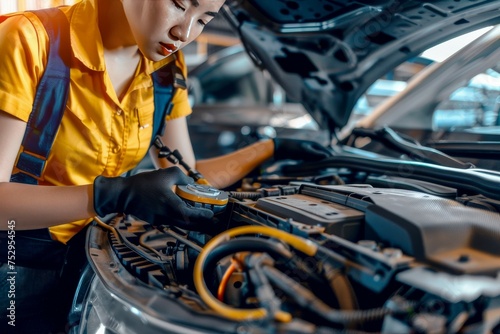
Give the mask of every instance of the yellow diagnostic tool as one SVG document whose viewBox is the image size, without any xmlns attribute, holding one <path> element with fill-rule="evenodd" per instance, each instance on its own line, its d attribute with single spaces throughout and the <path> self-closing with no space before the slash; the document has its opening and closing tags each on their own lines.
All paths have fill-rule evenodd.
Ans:
<svg viewBox="0 0 500 334">
<path fill-rule="evenodd" d="M 208 185 L 200 184 L 191 184 L 187 185 L 177 185 L 176 190 L 176 194 L 180 197 L 187 203 L 195 207 L 206 208 L 212 210 L 216 214 L 224 210 L 228 202 L 228 196 L 227 192 L 222 191 L 212 187 Z"/>
</svg>

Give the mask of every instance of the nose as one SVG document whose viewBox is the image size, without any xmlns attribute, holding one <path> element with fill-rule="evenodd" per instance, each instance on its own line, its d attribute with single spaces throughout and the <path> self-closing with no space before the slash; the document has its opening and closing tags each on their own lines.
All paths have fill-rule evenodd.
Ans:
<svg viewBox="0 0 500 334">
<path fill-rule="evenodd" d="M 185 19 L 181 21 L 177 24 L 171 28 L 171 33 L 173 37 L 183 43 L 187 42 L 189 39 L 192 32 L 192 28 L 194 23 L 194 18 L 189 18 L 191 19 Z"/>
</svg>

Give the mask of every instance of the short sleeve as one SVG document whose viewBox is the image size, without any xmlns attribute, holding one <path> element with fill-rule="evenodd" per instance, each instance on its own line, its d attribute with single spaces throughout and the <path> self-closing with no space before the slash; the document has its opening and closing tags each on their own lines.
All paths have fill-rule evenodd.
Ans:
<svg viewBox="0 0 500 334">
<path fill-rule="evenodd" d="M 46 60 L 46 46 L 41 50 L 40 45 L 46 45 L 48 39 L 41 22 L 34 18 L 28 17 L 32 13 L 27 13 L 26 15 L 18 14 L 8 17 L 5 21 L 0 24 L 0 60 L 1 67 L 0 76 L 0 109 L 24 121 L 28 120 L 32 107 L 38 81 L 43 72 L 44 64 Z"/>
<path fill-rule="evenodd" d="M 192 113 L 192 109 L 188 97 L 188 89 L 177 89 L 174 95 L 172 100 L 173 104 L 173 108 L 171 114 L 165 118 L 169 120 L 190 115 Z M 185 59 L 181 50 L 177 54 L 176 64 L 181 70 L 185 78 L 187 78 L 187 67 L 185 63 Z"/>
</svg>

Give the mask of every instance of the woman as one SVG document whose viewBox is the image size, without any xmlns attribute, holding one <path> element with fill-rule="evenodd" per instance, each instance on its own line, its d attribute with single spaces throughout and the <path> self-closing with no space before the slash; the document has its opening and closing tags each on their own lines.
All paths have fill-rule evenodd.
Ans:
<svg viewBox="0 0 500 334">
<path fill-rule="evenodd" d="M 71 51 L 69 95 L 59 128 L 42 174 L 36 185 L 11 182 L 38 85 L 47 61 L 48 37 L 38 17 L 32 13 L 13 15 L 0 24 L 0 65 L 0 184 L 0 230 L 15 230 L 15 298 L 8 297 L 12 284 L 8 280 L 13 270 L 3 257 L 0 277 L 2 318 L 2 326 L 9 332 L 24 330 L 38 333 L 53 332 L 61 328 L 61 317 L 65 316 L 83 255 L 82 232 L 93 216 L 119 212 L 132 214 L 151 223 L 174 222 L 186 228 L 196 228 L 200 222 L 209 223 L 212 214 L 209 210 L 188 208 L 171 190 L 172 185 L 194 182 L 176 167 L 172 168 L 152 150 L 158 170 L 129 177 L 119 176 L 136 166 L 150 148 L 154 108 L 152 74 L 165 66 L 175 66 L 185 77 L 186 69 L 181 49 L 195 39 L 222 7 L 224 0 L 84 0 L 76 5 L 60 8 L 68 19 Z M 185 90 L 177 89 L 172 97 L 173 106 L 161 139 L 169 147 L 180 151 L 188 165 L 196 167 L 214 187 L 223 188 L 232 184 L 273 155 L 304 159 L 318 159 L 327 156 L 327 151 L 310 143 L 301 146 L 290 140 L 270 140 L 256 143 L 226 156 L 195 162 L 185 118 L 191 111 Z M 15 300 L 15 327 L 9 324 L 9 311 L 5 309 Z M 2 234 L 2 248 L 6 249 L 7 240 L 7 231 Z"/>
</svg>

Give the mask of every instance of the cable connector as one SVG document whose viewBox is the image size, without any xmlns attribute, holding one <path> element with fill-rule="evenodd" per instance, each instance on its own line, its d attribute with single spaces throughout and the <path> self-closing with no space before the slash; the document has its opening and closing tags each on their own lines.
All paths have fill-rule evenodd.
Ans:
<svg viewBox="0 0 500 334">
<path fill-rule="evenodd" d="M 156 137 L 156 138 L 154 142 L 154 146 L 159 149 L 158 158 L 165 158 L 170 162 L 173 164 L 178 164 L 179 162 L 178 158 L 175 155 L 169 148 L 164 145 L 160 138 L 161 137 Z"/>
<path fill-rule="evenodd" d="M 180 164 L 187 172 L 188 176 L 192 177 L 196 181 L 202 184 L 208 184 L 208 182 L 204 179 L 203 175 L 193 168 L 191 168 L 186 162 L 185 163 L 181 154 L 178 150 L 171 151 L 168 147 L 164 145 L 160 137 L 157 135 L 153 144 L 159 151 L 158 154 L 158 158 L 165 158 L 173 164 Z"/>
</svg>

